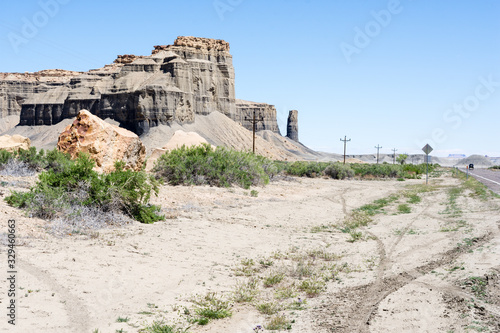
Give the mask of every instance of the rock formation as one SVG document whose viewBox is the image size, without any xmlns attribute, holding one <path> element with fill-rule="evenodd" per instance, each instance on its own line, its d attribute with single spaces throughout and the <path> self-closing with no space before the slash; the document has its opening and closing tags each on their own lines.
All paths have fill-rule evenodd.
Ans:
<svg viewBox="0 0 500 333">
<path fill-rule="evenodd" d="M 293 140 L 298 142 L 299 141 L 298 134 L 298 111 L 296 110 L 290 110 L 289 113 L 287 124 L 287 137 Z"/>
<path fill-rule="evenodd" d="M 246 128 L 252 130 L 252 123 L 248 119 L 253 119 L 253 113 L 255 112 L 258 119 L 261 115 L 263 117 L 263 121 L 259 121 L 256 125 L 256 131 L 269 130 L 274 132 L 280 134 L 280 133 L 277 121 L 277 113 L 276 108 L 272 105 L 267 104 L 263 103 L 258 103 L 236 99 L 236 107 L 238 111 L 236 117 L 235 121 L 241 124 Z"/>
<path fill-rule="evenodd" d="M 125 161 L 125 168 L 137 171 L 141 169 L 145 160 L 146 150 L 138 136 L 130 131 L 107 123 L 95 116 L 86 110 L 80 110 L 73 124 L 66 127 L 59 137 L 57 148 L 61 151 L 68 153 L 74 158 L 81 152 L 89 153 L 91 157 L 96 163 L 96 170 L 106 172 L 114 171 L 114 164 L 116 160 Z"/>
<path fill-rule="evenodd" d="M 251 129 L 251 124 L 242 120 L 253 107 L 257 107 L 265 119 L 261 127 L 279 133 L 276 121 L 276 111 L 273 106 L 264 104 L 249 107 L 248 102 L 236 104 L 234 84 L 234 71 L 228 43 L 221 40 L 191 37 L 178 37 L 173 45 L 155 46 L 151 56 L 120 55 L 112 65 L 84 73 L 60 71 L 46 71 L 33 74 L 1 74 L 0 79 L 0 115 L 20 114 L 20 125 L 53 125 L 64 119 L 75 117 L 81 109 L 87 109 L 93 114 L 103 119 L 110 118 L 118 121 L 120 125 L 140 135 L 147 132 L 152 127 L 173 122 L 186 123 L 194 122 L 194 114 L 207 115 L 214 111 L 218 111 Z"/>
<path fill-rule="evenodd" d="M 83 73 L 78 72 L 59 70 L 48 70 L 32 73 L 0 73 L 0 117 L 3 118 L 10 115 L 20 115 L 22 104 L 28 99 L 35 94 L 44 93 L 48 91 L 62 86 L 69 83 L 70 79 Z"/>
<path fill-rule="evenodd" d="M 21 149 L 25 150 L 29 150 L 31 143 L 30 139 L 22 136 L 20 135 L 12 135 L 14 136 L 6 135 L 2 135 L 4 136 L 0 136 L 0 149 L 2 149 L 11 152 L 17 151 Z"/>
</svg>

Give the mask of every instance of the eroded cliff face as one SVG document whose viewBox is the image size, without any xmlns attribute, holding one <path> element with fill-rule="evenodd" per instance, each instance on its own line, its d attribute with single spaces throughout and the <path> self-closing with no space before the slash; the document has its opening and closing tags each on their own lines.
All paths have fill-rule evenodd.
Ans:
<svg viewBox="0 0 500 333">
<path fill-rule="evenodd" d="M 35 94 L 44 93 L 55 88 L 60 87 L 69 82 L 70 78 L 83 74 L 79 72 L 57 70 L 48 70 L 32 73 L 0 73 L 0 118 L 12 115 L 20 115 L 22 106 L 25 101 Z"/>
<path fill-rule="evenodd" d="M 277 121 L 277 112 L 275 106 L 263 103 L 258 103 L 236 99 L 237 117 L 237 119 L 233 119 L 247 128 L 251 130 L 252 126 L 250 119 L 253 119 L 253 113 L 255 112 L 257 119 L 263 118 L 262 121 L 257 122 L 256 127 L 256 131 L 269 130 L 274 132 L 280 134 L 280 132 Z"/>
<path fill-rule="evenodd" d="M 205 115 L 217 110 L 251 130 L 251 124 L 242 120 L 249 113 L 249 106 L 244 103 L 237 106 L 235 98 L 234 71 L 228 43 L 221 40 L 191 37 L 179 37 L 173 45 L 156 46 L 150 56 L 121 55 L 115 60 L 114 64 L 84 73 L 70 72 L 48 72 L 43 75 L 30 74 L 26 77 L 5 74 L 0 77 L 0 103 L 1 115 L 20 114 L 20 125 L 50 125 L 55 124 L 66 118 L 75 117 L 81 109 L 86 109 L 103 119 L 110 118 L 119 122 L 124 127 L 140 135 L 148 131 L 151 127 L 176 121 L 180 123 L 193 122 L 196 114 Z M 276 121 L 276 111 L 272 105 L 258 104 L 266 120 L 261 125 L 263 129 L 269 129 L 279 133 Z"/>
</svg>

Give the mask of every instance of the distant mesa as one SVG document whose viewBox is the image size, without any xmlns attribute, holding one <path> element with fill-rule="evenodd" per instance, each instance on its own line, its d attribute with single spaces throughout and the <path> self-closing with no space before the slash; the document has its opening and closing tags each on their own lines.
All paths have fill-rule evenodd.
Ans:
<svg viewBox="0 0 500 333">
<path fill-rule="evenodd" d="M 114 63 L 88 72 L 78 72 L 59 70 L 49 70 L 32 73 L 0 73 L 0 118 L 20 114 L 20 126 L 54 125 L 65 119 L 71 119 L 77 116 L 78 112 L 85 109 L 102 119 L 111 119 L 119 123 L 121 127 L 128 129 L 139 135 L 147 133 L 151 128 L 164 124 L 169 125 L 174 122 L 185 124 L 194 122 L 196 115 L 208 115 L 216 110 L 248 129 L 252 129 L 252 124 L 248 119 L 256 112 L 265 119 L 258 124 L 258 130 L 268 130 L 279 134 L 275 106 L 264 103 L 258 103 L 235 99 L 235 76 L 229 44 L 222 40 L 182 36 L 177 38 L 173 45 L 159 45 L 154 47 L 151 56 L 140 56 L 127 54 L 118 56 Z M 297 126 L 295 122 L 291 136 L 298 139 Z"/>
<path fill-rule="evenodd" d="M 461 166 L 465 166 L 470 164 L 474 164 L 477 167 L 489 167 L 494 165 L 494 164 L 489 158 L 484 156 L 485 155 L 471 155 L 466 158 L 460 160 L 456 165 Z"/>
</svg>

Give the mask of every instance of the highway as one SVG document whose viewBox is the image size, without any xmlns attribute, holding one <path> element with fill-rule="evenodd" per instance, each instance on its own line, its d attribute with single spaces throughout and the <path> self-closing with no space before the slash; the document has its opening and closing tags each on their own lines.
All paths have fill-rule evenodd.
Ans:
<svg viewBox="0 0 500 333">
<path fill-rule="evenodd" d="M 493 191 L 498 194 L 500 194 L 500 171 L 477 168 L 469 171 L 469 176 L 472 176 L 487 186 Z M 460 168 L 461 171 L 466 172 L 466 169 Z"/>
</svg>

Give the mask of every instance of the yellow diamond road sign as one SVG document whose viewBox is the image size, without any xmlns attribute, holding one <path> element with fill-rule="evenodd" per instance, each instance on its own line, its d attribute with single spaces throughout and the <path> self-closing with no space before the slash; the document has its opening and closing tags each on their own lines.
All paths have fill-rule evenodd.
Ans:
<svg viewBox="0 0 500 333">
<path fill-rule="evenodd" d="M 429 154 L 433 151 L 433 148 L 428 144 L 426 144 L 422 149 L 425 153 L 426 154 L 428 155 Z"/>
</svg>

